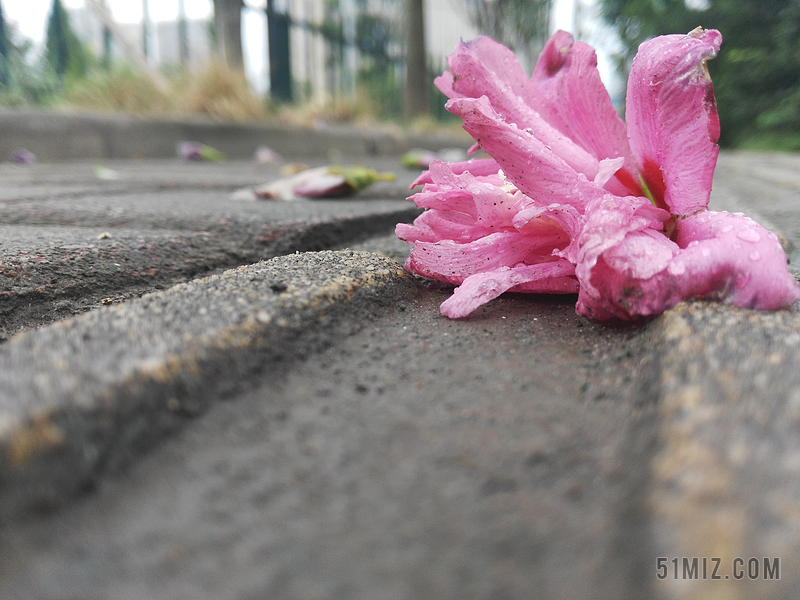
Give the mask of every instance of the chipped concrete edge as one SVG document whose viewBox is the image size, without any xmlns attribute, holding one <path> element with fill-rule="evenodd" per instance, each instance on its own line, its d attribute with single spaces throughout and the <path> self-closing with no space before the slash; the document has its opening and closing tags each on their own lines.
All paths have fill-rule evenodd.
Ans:
<svg viewBox="0 0 800 600">
<path fill-rule="evenodd" d="M 375 253 L 347 251 L 324 251 L 284 256 L 172 287 L 117 306 L 111 306 L 20 335 L 0 348 L 0 522 L 58 505 L 95 484 L 102 474 L 116 471 L 193 416 L 206 410 L 213 402 L 237 392 L 257 373 L 280 377 L 280 363 L 305 355 L 326 342 L 339 326 L 357 330 L 376 311 L 413 289 L 413 279 L 397 262 Z"/>
</svg>

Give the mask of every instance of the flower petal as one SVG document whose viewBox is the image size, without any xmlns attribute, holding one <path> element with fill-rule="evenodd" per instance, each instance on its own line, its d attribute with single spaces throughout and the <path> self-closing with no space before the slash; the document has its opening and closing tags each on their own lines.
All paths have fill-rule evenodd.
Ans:
<svg viewBox="0 0 800 600">
<path fill-rule="evenodd" d="M 493 101 L 492 95 L 499 93 L 521 100 L 526 106 L 536 112 L 548 123 L 560 130 L 566 127 L 556 109 L 532 81 L 528 78 L 514 53 L 503 45 L 485 36 L 479 36 L 471 41 L 458 43 L 454 53 L 448 55 L 447 60 L 452 72 L 446 72 L 433 83 L 449 98 L 469 97 L 476 98 L 486 94 Z M 507 99 L 497 97 L 500 104 L 505 103 Z M 518 124 L 521 128 L 526 125 Z"/>
<path fill-rule="evenodd" d="M 453 76 L 452 88 L 456 98 L 479 98 L 485 96 L 499 116 L 505 121 L 529 132 L 564 160 L 574 169 L 592 179 L 597 175 L 600 161 L 560 131 L 557 127 L 566 128 L 555 110 L 542 98 L 540 93 L 525 75 L 517 59 L 509 49 L 486 37 L 480 37 L 467 43 L 461 42 L 454 53 L 447 57 Z M 534 99 L 535 108 L 526 102 L 526 96 Z M 548 111 L 543 115 L 538 111 Z"/>
<path fill-rule="evenodd" d="M 554 107 L 565 127 L 562 131 L 599 160 L 622 158 L 624 167 L 613 187 L 609 186 L 609 190 L 618 195 L 642 195 L 638 181 L 636 165 L 628 143 L 626 128 L 616 111 L 598 72 L 596 53 L 592 47 L 582 42 L 575 42 L 571 34 L 559 30 L 547 42 L 536 64 L 532 79 L 550 106 Z"/>
<path fill-rule="evenodd" d="M 590 216 L 589 233 L 581 236 L 582 252 L 576 271 L 581 287 L 577 308 L 578 313 L 599 320 L 618 319 L 627 320 L 659 314 L 684 299 L 699 298 L 723 300 L 742 307 L 770 310 L 786 307 L 800 297 L 800 287 L 787 271 L 786 258 L 776 236 L 744 215 L 705 211 L 677 220 L 676 242 L 671 241 L 654 227 L 636 219 L 624 207 L 607 204 L 601 214 Z M 593 243 L 601 228 L 623 220 L 630 218 L 628 227 L 613 227 L 624 230 L 623 235 Z"/>
<path fill-rule="evenodd" d="M 552 260 L 553 245 L 555 240 L 561 240 L 560 236 L 553 236 L 554 239 L 544 237 L 524 236 L 515 232 L 502 232 L 491 234 L 473 242 L 465 243 L 458 243 L 451 240 L 442 240 L 436 243 L 424 242 L 415 242 L 406 266 L 411 272 L 427 277 L 456 284 L 462 283 L 464 279 L 477 273 L 495 270 L 504 266 L 511 267 L 526 261 L 532 264 Z"/>
<path fill-rule="evenodd" d="M 718 153 L 719 123 L 712 85 L 704 62 L 717 55 L 721 42 L 719 31 L 698 29 L 687 35 L 668 35 L 655 38 L 642 44 L 633 62 L 628 82 L 627 103 L 627 118 L 629 141 L 640 172 L 657 205 L 668 206 L 673 214 L 690 214 L 707 207 Z"/>
<path fill-rule="evenodd" d="M 741 213 L 705 211 L 678 221 L 676 242 L 684 248 L 677 257 L 672 270 L 681 273 L 686 280 L 684 285 L 686 296 L 701 297 L 710 296 L 728 301 L 737 306 L 767 310 L 786 307 L 800 297 L 800 288 L 792 276 L 788 273 L 786 257 L 776 235 Z"/>
<path fill-rule="evenodd" d="M 543 293 L 576 293 L 579 285 L 574 277 L 574 268 L 566 261 L 562 260 L 531 265 L 520 265 L 513 267 L 502 267 L 493 271 L 477 273 L 465 279 L 450 298 L 440 306 L 441 313 L 451 318 L 458 318 L 467 316 L 477 308 L 507 291 Z"/>
<path fill-rule="evenodd" d="M 565 202 L 582 210 L 588 200 L 604 196 L 606 192 L 589 181 L 584 174 L 579 173 L 535 136 L 502 119 L 493 108 L 485 96 L 477 99 L 467 98 L 449 100 L 446 106 L 449 111 L 465 120 L 463 126 L 500 165 L 507 176 L 518 188 L 534 201 L 548 205 L 554 202 Z"/>
<path fill-rule="evenodd" d="M 397 236 L 404 241 L 412 243 L 418 241 L 434 242 L 447 239 L 461 243 L 474 241 L 500 230 L 476 224 L 475 219 L 461 212 L 444 210 L 428 210 L 416 218 L 413 225 L 398 224 L 396 231 Z"/>
<path fill-rule="evenodd" d="M 670 217 L 667 211 L 653 207 L 646 199 L 634 197 L 621 198 L 608 195 L 601 200 L 593 202 L 587 209 L 587 223 L 577 239 L 577 257 L 576 274 L 581 287 L 576 308 L 578 313 L 597 320 L 629 320 L 658 313 L 681 300 L 682 296 L 663 286 L 671 283 L 656 277 L 668 267 L 668 263 L 679 247 L 662 233 L 663 225 Z"/>
<path fill-rule="evenodd" d="M 497 162 L 491 158 L 475 159 L 452 163 L 447 163 L 451 172 L 455 174 L 461 174 L 465 172 L 469 172 L 475 176 L 487 176 L 493 174 L 497 174 L 500 168 Z M 430 170 L 425 170 L 410 186 L 410 190 L 420 184 L 433 183 L 433 177 Z M 431 165 L 437 161 L 433 161 Z"/>
</svg>

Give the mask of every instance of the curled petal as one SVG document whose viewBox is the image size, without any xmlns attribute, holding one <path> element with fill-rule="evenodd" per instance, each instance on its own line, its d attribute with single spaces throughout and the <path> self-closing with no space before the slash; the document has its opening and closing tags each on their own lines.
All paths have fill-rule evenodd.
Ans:
<svg viewBox="0 0 800 600">
<path fill-rule="evenodd" d="M 419 241 L 430 242 L 437 242 L 440 238 L 439 234 L 431 229 L 428 225 L 423 222 L 419 222 L 415 221 L 413 225 L 405 223 L 398 223 L 395 228 L 395 234 L 399 239 L 408 243 L 415 243 Z"/>
<path fill-rule="evenodd" d="M 593 296 L 599 293 L 592 272 L 598 260 L 603 253 L 621 244 L 629 234 L 650 229 L 658 230 L 663 228 L 663 223 L 668 220 L 670 215 L 666 211 L 653 207 L 645 199 L 632 197 L 622 198 L 607 195 L 603 199 L 593 202 L 587 210 L 587 223 L 578 237 L 579 249 L 576 273 L 586 291 Z M 616 263 L 617 268 L 632 270 L 636 268 L 637 254 L 632 252 L 626 264 Z"/>
<path fill-rule="evenodd" d="M 469 170 L 458 174 L 454 173 L 450 165 L 441 161 L 434 161 L 430 168 L 431 183 L 425 185 L 423 191 L 411 197 L 418 207 L 431 209 L 454 210 L 470 215 L 478 225 L 499 231 L 502 227 L 510 227 L 515 205 L 517 201 L 513 194 L 515 188 L 508 186 L 506 182 L 497 172 L 483 176 L 474 176 Z"/>
<path fill-rule="evenodd" d="M 707 207 L 718 153 L 719 124 L 712 84 L 705 63 L 718 53 L 722 36 L 715 30 L 698 29 L 687 35 L 668 35 L 655 38 L 642 44 L 633 62 L 628 82 L 627 103 L 627 117 L 629 141 L 641 175 L 657 205 L 668 206 L 673 214 L 690 214 Z"/>
<path fill-rule="evenodd" d="M 776 235 L 741 213 L 705 211 L 678 221 L 676 242 L 684 248 L 671 266 L 672 272 L 681 274 L 685 281 L 684 286 L 687 297 L 714 297 L 725 300 L 737 306 L 766 310 L 772 310 L 788 306 L 800 297 L 800 288 L 792 276 L 788 273 L 786 257 Z"/>
<path fill-rule="evenodd" d="M 468 315 L 480 306 L 508 291 L 543 293 L 575 293 L 579 290 L 572 265 L 563 260 L 532 265 L 519 265 L 512 267 L 502 267 L 493 271 L 477 273 L 465 279 L 450 298 L 440 306 L 441 313 L 451 318 L 460 318 Z"/>
<path fill-rule="evenodd" d="M 601 252 L 591 252 L 591 260 L 575 269 L 581 285 L 577 309 L 579 313 L 598 320 L 618 319 L 627 320 L 659 314 L 684 299 L 706 298 L 726 301 L 737 306 L 767 310 L 772 310 L 788 306 L 800 297 L 800 287 L 787 271 L 785 255 L 775 235 L 742 214 L 705 211 L 678 220 L 675 243 L 652 227 L 629 229 L 622 239 L 611 244 L 603 243 Z"/>
<path fill-rule="evenodd" d="M 580 314 L 596 320 L 633 320 L 644 317 L 657 315 L 685 298 L 679 280 L 669 272 L 668 266 L 678 249 L 677 245 L 665 236 L 652 230 L 629 232 L 618 245 L 597 257 L 592 268 L 584 271 L 576 311 Z M 636 277 L 640 274 L 636 269 L 641 260 L 654 260 L 646 278 Z M 588 280 L 592 285 L 585 285 Z"/>
<path fill-rule="evenodd" d="M 531 204 L 518 211 L 513 220 L 514 227 L 523 234 L 540 236 L 545 235 L 559 235 L 553 246 L 553 255 L 565 258 L 574 265 L 577 261 L 577 239 L 585 224 L 586 218 L 570 205 L 562 204 L 554 204 L 547 207 L 539 207 Z"/>
</svg>

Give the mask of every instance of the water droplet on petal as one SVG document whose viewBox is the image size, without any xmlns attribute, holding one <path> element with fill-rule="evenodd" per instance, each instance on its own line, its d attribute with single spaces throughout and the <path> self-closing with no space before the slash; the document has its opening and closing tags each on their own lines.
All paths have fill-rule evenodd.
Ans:
<svg viewBox="0 0 800 600">
<path fill-rule="evenodd" d="M 701 252 L 702 256 L 706 257 L 710 256 L 711 252 L 708 248 L 702 248 Z"/>
<path fill-rule="evenodd" d="M 729 224 L 729 225 L 724 226 L 721 230 L 722 233 L 727 233 L 733 230 L 733 226 Z"/>
<path fill-rule="evenodd" d="M 750 253 L 749 257 L 751 261 L 755 262 L 760 260 L 761 256 L 759 252 L 758 251 L 754 251 Z"/>
<path fill-rule="evenodd" d="M 682 275 L 686 270 L 686 266 L 682 263 L 676 262 L 670 264 L 668 268 L 669 272 L 673 275 L 677 276 Z"/>
<path fill-rule="evenodd" d="M 745 241 L 755 243 L 759 242 L 761 238 L 759 234 L 755 230 L 751 229 L 745 229 L 738 232 L 736 236 Z"/>
</svg>

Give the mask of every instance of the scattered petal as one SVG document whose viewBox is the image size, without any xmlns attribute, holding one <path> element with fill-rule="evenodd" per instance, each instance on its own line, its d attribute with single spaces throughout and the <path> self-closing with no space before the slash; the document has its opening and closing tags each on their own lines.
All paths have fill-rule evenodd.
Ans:
<svg viewBox="0 0 800 600">
<path fill-rule="evenodd" d="M 281 155 L 271 148 L 262 145 L 257 148 L 254 153 L 254 161 L 259 164 L 281 164 L 283 161 Z"/>
<path fill-rule="evenodd" d="M 225 160 L 225 155 L 221 152 L 212 147 L 202 143 L 193 141 L 179 141 L 176 147 L 178 157 L 190 161 L 210 161 L 219 162 Z"/>
<path fill-rule="evenodd" d="M 22 148 L 18 148 L 12 153 L 11 162 L 19 164 L 31 164 L 37 162 L 37 156 L 32 152 L 26 149 Z"/>
</svg>

